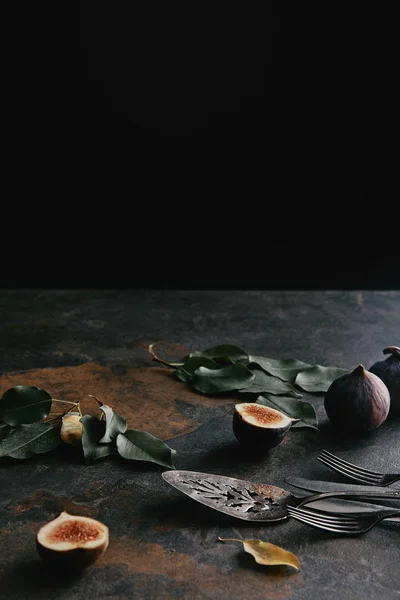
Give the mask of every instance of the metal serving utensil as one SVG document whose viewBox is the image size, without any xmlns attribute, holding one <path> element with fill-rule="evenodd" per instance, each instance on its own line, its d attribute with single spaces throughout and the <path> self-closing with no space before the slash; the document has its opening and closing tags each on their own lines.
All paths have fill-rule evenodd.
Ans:
<svg viewBox="0 0 400 600">
<path fill-rule="evenodd" d="M 162 473 L 164 480 L 177 489 L 197 501 L 207 506 L 224 513 L 244 520 L 261 522 L 282 520 L 289 516 L 287 507 L 292 506 L 296 507 L 311 503 L 318 502 L 318 508 L 325 510 L 332 510 L 332 503 L 326 501 L 331 498 L 354 500 L 377 498 L 400 499 L 400 490 L 368 491 L 363 492 L 341 491 L 334 491 L 303 496 L 296 496 L 289 491 L 279 487 L 267 484 L 261 484 L 230 477 L 193 471 L 175 470 L 169 470 Z"/>
</svg>

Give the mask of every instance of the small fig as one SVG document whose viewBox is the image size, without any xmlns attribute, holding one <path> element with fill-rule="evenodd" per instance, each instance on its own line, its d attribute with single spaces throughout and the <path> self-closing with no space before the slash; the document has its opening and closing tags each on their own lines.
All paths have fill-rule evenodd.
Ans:
<svg viewBox="0 0 400 600">
<path fill-rule="evenodd" d="M 327 416 L 334 426 L 347 433 L 364 433 L 379 427 L 387 418 L 390 406 L 390 399 L 389 390 L 380 378 L 367 370 L 361 364 L 353 370 L 339 377 L 331 383 L 325 395 L 324 405 Z"/>
<path fill-rule="evenodd" d="M 60 433 L 61 439 L 66 443 L 73 446 L 81 446 L 81 441 L 83 430 L 83 425 L 80 421 L 81 417 L 80 413 L 72 412 L 63 416 L 61 428 Z"/>
<path fill-rule="evenodd" d="M 40 528 L 36 537 L 36 547 L 39 555 L 48 566 L 57 569 L 69 571 L 81 570 L 93 564 L 107 549 L 109 541 L 109 528 L 99 521 L 88 517 L 71 515 L 64 511 L 56 518 Z"/>
<path fill-rule="evenodd" d="M 400 348 L 395 346 L 389 346 L 383 350 L 383 354 L 388 354 L 389 356 L 385 359 L 377 362 L 372 365 L 369 370 L 372 373 L 378 376 L 386 385 L 389 391 L 391 402 L 389 416 L 400 415 Z"/>
<path fill-rule="evenodd" d="M 265 451 L 270 449 L 281 443 L 292 425 L 298 419 L 292 419 L 276 409 L 252 402 L 248 403 L 243 402 L 235 405 L 233 416 L 233 431 L 238 441 L 245 446 L 256 450 Z"/>
</svg>

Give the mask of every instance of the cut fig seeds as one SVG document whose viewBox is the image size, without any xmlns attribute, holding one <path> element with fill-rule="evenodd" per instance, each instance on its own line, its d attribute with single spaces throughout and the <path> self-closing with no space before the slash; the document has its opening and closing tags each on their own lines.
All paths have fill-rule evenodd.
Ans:
<svg viewBox="0 0 400 600">
<path fill-rule="evenodd" d="M 58 517 L 41 527 L 36 536 L 36 547 L 39 555 L 45 563 L 53 568 L 67 571 L 72 570 L 81 570 L 91 565 L 102 556 L 108 547 L 109 539 L 109 528 L 101 522 L 90 517 L 71 515 L 64 511 Z"/>
<path fill-rule="evenodd" d="M 245 446 L 255 450 L 266 451 L 276 446 L 281 443 L 294 422 L 298 421 L 273 408 L 259 404 L 243 402 L 235 405 L 233 416 L 233 431 L 238 441 Z"/>
</svg>

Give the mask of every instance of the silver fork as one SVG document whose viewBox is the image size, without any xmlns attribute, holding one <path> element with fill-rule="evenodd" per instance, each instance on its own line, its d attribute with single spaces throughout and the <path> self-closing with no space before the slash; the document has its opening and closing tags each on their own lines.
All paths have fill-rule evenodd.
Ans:
<svg viewBox="0 0 400 600">
<path fill-rule="evenodd" d="M 386 486 L 400 480 L 400 473 L 389 474 L 387 473 L 382 473 L 364 468 L 344 460 L 323 449 L 317 457 L 318 460 L 328 467 L 350 479 L 355 480 L 364 484 L 380 486 Z"/>
<path fill-rule="evenodd" d="M 350 513 L 329 513 L 320 511 L 313 509 L 298 508 L 290 506 L 286 506 L 290 516 L 299 521 L 314 527 L 340 534 L 347 535 L 357 535 L 362 534 L 368 531 L 385 518 L 396 516 L 400 516 L 400 509 L 391 509 L 358 513 L 354 512 Z"/>
</svg>

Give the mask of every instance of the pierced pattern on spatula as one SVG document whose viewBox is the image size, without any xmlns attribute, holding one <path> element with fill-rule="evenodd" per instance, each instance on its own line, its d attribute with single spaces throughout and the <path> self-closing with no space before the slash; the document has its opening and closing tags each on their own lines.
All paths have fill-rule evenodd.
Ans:
<svg viewBox="0 0 400 600">
<path fill-rule="evenodd" d="M 198 477 L 200 478 L 189 478 L 181 480 L 181 484 L 186 485 L 190 488 L 191 496 L 195 497 L 197 493 L 203 500 L 211 500 L 226 507 L 230 507 L 239 510 L 243 513 L 258 513 L 268 511 L 274 506 L 280 506 L 270 498 L 268 498 L 247 486 L 236 485 L 234 486 L 213 480 Z"/>
</svg>

